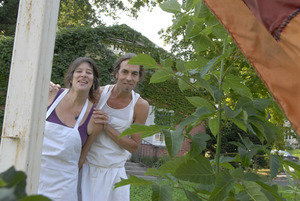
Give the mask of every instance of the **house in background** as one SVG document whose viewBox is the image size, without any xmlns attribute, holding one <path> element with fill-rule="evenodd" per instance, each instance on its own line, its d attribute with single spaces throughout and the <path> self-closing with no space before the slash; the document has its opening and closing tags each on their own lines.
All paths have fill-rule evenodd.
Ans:
<svg viewBox="0 0 300 201">
<path fill-rule="evenodd" d="M 150 166 L 161 158 L 164 157 L 168 157 L 168 153 L 166 147 L 164 135 L 161 133 L 157 133 L 152 136 L 144 138 L 142 140 L 140 147 L 138 151 L 132 155 L 132 160 L 138 162 L 142 163 L 146 166 Z M 154 106 L 150 106 L 149 110 L 149 114 L 145 125 L 150 126 L 148 125 L 153 125 L 157 124 L 163 126 L 170 126 L 171 122 L 171 116 L 175 113 L 172 111 L 167 111 L 163 109 L 155 109 Z M 178 154 L 180 156 L 185 154 L 190 151 L 191 141 L 187 139 L 185 139 L 182 145 L 182 147 Z M 194 127 L 189 134 L 194 135 L 200 132 L 205 132 L 205 127 L 203 123 L 202 125 Z"/>
<path fill-rule="evenodd" d="M 286 134 L 284 138 L 285 144 L 285 145 L 294 148 L 292 149 L 296 149 L 300 147 L 298 140 L 295 136 L 296 135 L 297 137 L 297 134 L 295 134 L 293 129 L 290 129 L 287 134 Z M 286 120 L 283 126 L 287 128 L 291 128 L 291 125 L 289 121 L 287 120 Z M 290 132 L 290 136 L 289 134 Z"/>
</svg>

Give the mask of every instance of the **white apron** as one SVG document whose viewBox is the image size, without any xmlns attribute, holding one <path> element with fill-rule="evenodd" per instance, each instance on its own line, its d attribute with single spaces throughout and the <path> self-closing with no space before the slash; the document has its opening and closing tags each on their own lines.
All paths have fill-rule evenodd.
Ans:
<svg viewBox="0 0 300 201">
<path fill-rule="evenodd" d="M 54 201 L 77 201 L 78 167 L 78 163 L 81 151 L 82 144 L 79 131 L 78 130 L 79 125 L 86 112 L 88 104 L 88 98 L 73 128 L 46 121 L 44 135 L 41 165 L 39 183 L 38 194 L 42 194 Z M 47 111 L 46 120 L 52 112 L 67 93 L 69 89 L 66 89 L 55 101 Z"/>
<path fill-rule="evenodd" d="M 124 166 L 131 153 L 117 145 L 106 133 L 102 132 L 93 143 L 89 151 L 81 172 L 81 181 L 82 201 L 129 201 L 130 185 L 114 189 L 114 184 L 120 181 L 122 178 L 127 179 L 126 172 Z M 122 109 L 114 109 L 109 107 L 106 103 L 110 96 L 112 88 L 109 91 L 109 85 L 107 85 L 102 92 L 98 107 L 108 114 L 110 120 L 109 124 L 121 133 L 126 129 L 129 128 L 132 123 L 135 104 L 140 96 L 133 91 L 132 92 L 132 100 L 128 106 Z"/>
</svg>

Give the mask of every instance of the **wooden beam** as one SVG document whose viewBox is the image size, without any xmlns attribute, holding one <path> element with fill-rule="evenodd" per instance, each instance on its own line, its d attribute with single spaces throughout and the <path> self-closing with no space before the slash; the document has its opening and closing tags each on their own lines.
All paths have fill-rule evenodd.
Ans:
<svg viewBox="0 0 300 201">
<path fill-rule="evenodd" d="M 7 95 L 0 151 L 0 173 L 13 166 L 18 170 L 24 171 L 27 175 L 27 188 L 26 190 L 28 194 L 32 194 L 37 193 L 41 155 L 47 103 L 55 40 L 58 15 L 60 0 L 20 0 L 18 17 L 11 66 Z"/>
</svg>

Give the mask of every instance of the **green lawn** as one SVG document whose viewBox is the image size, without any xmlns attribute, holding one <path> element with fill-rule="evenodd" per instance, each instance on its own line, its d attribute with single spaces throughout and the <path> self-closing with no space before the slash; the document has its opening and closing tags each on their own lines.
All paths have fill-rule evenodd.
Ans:
<svg viewBox="0 0 300 201">
<path fill-rule="evenodd" d="M 298 156 L 300 159 L 300 149 L 296 149 L 294 150 L 288 150 L 288 152 L 295 156 Z"/>
<path fill-rule="evenodd" d="M 152 199 L 152 191 L 151 186 L 131 186 L 130 195 L 130 201 L 151 201 Z M 175 189 L 172 194 L 172 200 L 175 201 L 188 201 L 183 190 Z"/>
<path fill-rule="evenodd" d="M 135 186 L 131 185 L 130 190 L 130 201 L 151 201 L 152 199 L 152 187 L 150 186 Z M 183 190 L 179 189 L 173 189 L 172 196 L 172 200 L 175 201 L 189 201 L 186 197 L 186 196 Z M 196 187 L 196 184 L 195 184 L 188 182 L 181 182 L 186 186 L 184 187 L 190 186 L 192 185 Z M 166 184 L 169 182 L 167 181 L 163 181 L 160 183 Z"/>
<path fill-rule="evenodd" d="M 152 199 L 152 191 L 151 186 L 133 186 L 132 184 L 130 192 L 130 200 L 133 201 L 151 201 Z M 300 190 L 298 187 L 297 192 L 296 192 L 289 187 L 290 186 L 287 186 L 283 187 L 279 187 L 279 192 L 285 199 L 286 197 L 286 201 L 292 201 L 299 200 L 300 198 Z M 172 200 L 175 201 L 188 201 L 183 190 L 177 189 L 173 189 L 172 196 Z"/>
</svg>

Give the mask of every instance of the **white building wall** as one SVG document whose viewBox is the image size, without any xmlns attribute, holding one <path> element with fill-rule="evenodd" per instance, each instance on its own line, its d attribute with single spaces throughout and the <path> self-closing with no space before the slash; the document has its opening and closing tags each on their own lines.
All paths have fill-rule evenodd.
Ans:
<svg viewBox="0 0 300 201">
<path fill-rule="evenodd" d="M 160 133 L 159 133 L 157 134 L 156 134 L 152 136 L 144 138 L 144 140 L 154 145 L 159 146 L 165 146 L 165 141 L 163 137 L 162 138 Z M 149 126 L 150 125 L 155 125 L 154 121 L 155 117 L 155 113 L 154 106 L 152 106 L 150 105 L 148 118 L 147 119 L 145 125 Z"/>
</svg>

